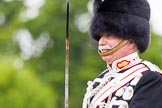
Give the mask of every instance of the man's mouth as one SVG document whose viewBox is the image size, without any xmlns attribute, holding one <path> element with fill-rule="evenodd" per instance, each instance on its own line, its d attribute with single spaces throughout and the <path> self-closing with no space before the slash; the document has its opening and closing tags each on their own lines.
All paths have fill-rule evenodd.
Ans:
<svg viewBox="0 0 162 108">
<path fill-rule="evenodd" d="M 101 46 L 102 45 L 98 46 L 98 49 L 101 53 L 106 52 L 111 50 L 111 48 L 107 45 L 103 45 Z"/>
</svg>

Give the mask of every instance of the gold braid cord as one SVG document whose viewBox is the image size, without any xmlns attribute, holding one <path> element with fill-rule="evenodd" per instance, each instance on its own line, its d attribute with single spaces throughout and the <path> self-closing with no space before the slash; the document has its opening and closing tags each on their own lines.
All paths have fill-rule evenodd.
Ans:
<svg viewBox="0 0 162 108">
<path fill-rule="evenodd" d="M 101 52 L 99 49 L 98 52 L 100 55 L 101 56 L 107 56 L 111 55 L 121 48 L 126 44 L 128 43 L 128 40 L 124 40 L 121 42 L 116 46 L 112 49 L 106 52 Z"/>
</svg>

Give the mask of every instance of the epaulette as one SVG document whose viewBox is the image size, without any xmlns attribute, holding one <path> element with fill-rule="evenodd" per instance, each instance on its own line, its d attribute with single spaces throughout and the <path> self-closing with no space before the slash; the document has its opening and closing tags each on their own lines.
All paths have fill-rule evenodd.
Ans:
<svg viewBox="0 0 162 108">
<path fill-rule="evenodd" d="M 142 63 L 147 66 L 150 70 L 158 73 L 162 76 L 162 71 L 159 67 L 154 64 L 150 63 L 152 62 L 147 61 L 143 61 Z"/>
</svg>

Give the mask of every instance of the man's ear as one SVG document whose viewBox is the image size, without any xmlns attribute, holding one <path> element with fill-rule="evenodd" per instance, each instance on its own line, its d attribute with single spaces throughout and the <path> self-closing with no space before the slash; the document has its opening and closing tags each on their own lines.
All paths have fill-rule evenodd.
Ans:
<svg viewBox="0 0 162 108">
<path fill-rule="evenodd" d="M 128 45 L 129 43 L 129 49 L 131 49 L 136 48 L 136 44 L 135 44 L 134 40 L 130 39 L 132 40 L 129 40 Z"/>
</svg>

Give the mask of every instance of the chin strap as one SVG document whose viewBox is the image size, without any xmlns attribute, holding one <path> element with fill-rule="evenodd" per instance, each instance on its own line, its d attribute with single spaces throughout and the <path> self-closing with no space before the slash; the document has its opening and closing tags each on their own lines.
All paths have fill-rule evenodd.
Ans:
<svg viewBox="0 0 162 108">
<path fill-rule="evenodd" d="M 116 46 L 110 50 L 109 50 L 105 52 L 101 52 L 101 50 L 98 50 L 98 52 L 100 55 L 101 56 L 107 56 L 111 55 L 121 48 L 128 43 L 128 40 L 124 40 L 121 42 Z"/>
</svg>

